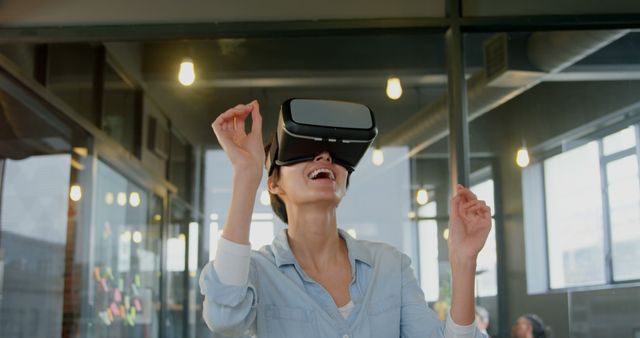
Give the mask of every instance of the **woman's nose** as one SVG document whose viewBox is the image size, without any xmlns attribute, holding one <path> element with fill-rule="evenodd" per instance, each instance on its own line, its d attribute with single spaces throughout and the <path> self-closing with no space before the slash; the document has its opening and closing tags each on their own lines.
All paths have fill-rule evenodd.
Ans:
<svg viewBox="0 0 640 338">
<path fill-rule="evenodd" d="M 323 151 L 315 157 L 314 161 L 323 161 L 323 160 L 327 161 L 331 163 L 332 161 L 331 155 L 330 155 L 328 151 Z"/>
</svg>

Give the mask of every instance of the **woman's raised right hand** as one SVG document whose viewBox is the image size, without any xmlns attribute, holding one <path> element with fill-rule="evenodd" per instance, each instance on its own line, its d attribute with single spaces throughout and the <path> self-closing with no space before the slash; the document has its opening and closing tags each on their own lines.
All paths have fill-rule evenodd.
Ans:
<svg viewBox="0 0 640 338">
<path fill-rule="evenodd" d="M 255 180 L 254 183 L 259 184 L 262 177 L 265 156 L 262 135 L 262 117 L 259 110 L 259 102 L 255 100 L 246 105 L 240 104 L 220 114 L 212 124 L 212 128 L 218 140 L 231 162 L 236 175 L 243 175 L 244 178 Z M 253 121 L 249 134 L 245 133 L 245 121 L 250 113 Z"/>
</svg>

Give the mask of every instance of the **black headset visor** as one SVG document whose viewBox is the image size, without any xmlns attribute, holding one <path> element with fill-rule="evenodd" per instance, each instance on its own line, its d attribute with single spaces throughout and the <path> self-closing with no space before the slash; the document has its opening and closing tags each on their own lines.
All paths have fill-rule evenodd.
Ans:
<svg viewBox="0 0 640 338">
<path fill-rule="evenodd" d="M 290 165 L 310 160 L 323 151 L 328 151 L 331 155 L 334 162 L 345 167 L 348 171 L 352 172 L 373 141 L 377 134 L 377 130 L 373 113 L 369 107 L 356 103 L 342 101 L 309 99 L 289 99 L 282 104 L 278 120 L 278 124 L 271 144 L 271 148 L 266 160 L 267 171 L 270 176 L 276 166 Z"/>
</svg>

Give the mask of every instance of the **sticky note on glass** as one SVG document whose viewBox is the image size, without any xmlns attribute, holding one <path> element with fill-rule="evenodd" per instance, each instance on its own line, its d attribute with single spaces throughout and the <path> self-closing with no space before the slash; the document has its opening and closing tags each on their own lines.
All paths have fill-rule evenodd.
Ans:
<svg viewBox="0 0 640 338">
<path fill-rule="evenodd" d="M 117 288 L 115 289 L 114 290 L 114 301 L 117 303 L 121 302 L 122 298 L 121 297 L 121 293 L 119 289 Z"/>
<path fill-rule="evenodd" d="M 135 277 L 135 282 L 136 286 L 140 287 L 141 283 L 140 279 L 140 275 L 138 274 L 136 274 Z"/>
<path fill-rule="evenodd" d="M 130 301 L 129 296 L 124 296 L 124 298 L 125 308 L 128 309 L 130 308 Z"/>
<path fill-rule="evenodd" d="M 114 320 L 113 313 L 111 309 L 112 308 L 107 308 L 107 315 L 110 322 L 112 322 Z"/>
<path fill-rule="evenodd" d="M 136 285 L 134 284 L 131 285 L 131 286 L 133 294 L 133 295 L 137 296 L 138 295 L 138 291 L 139 291 Z"/>
<path fill-rule="evenodd" d="M 101 268 L 98 267 L 94 268 L 94 276 L 96 280 L 96 281 L 100 282 L 101 278 L 100 273 L 100 269 Z"/>
<path fill-rule="evenodd" d="M 101 312 L 100 311 L 99 316 L 103 321 L 106 325 L 110 325 L 111 323 L 106 312 Z"/>
<path fill-rule="evenodd" d="M 117 303 L 111 303 L 111 304 L 110 308 L 112 313 L 115 315 L 119 314 L 119 310 L 117 305 L 115 304 Z"/>
<path fill-rule="evenodd" d="M 137 299 L 138 298 L 134 299 L 134 303 L 135 309 L 139 312 L 143 311 L 142 310 L 141 302 Z"/>
<path fill-rule="evenodd" d="M 109 279 L 113 279 L 113 276 L 111 267 L 107 267 L 106 270 L 106 274 Z"/>
<path fill-rule="evenodd" d="M 109 291 L 107 284 L 106 279 L 104 279 L 104 278 L 100 280 L 100 283 L 104 291 L 107 292 Z"/>
<path fill-rule="evenodd" d="M 119 310 L 119 311 L 121 318 L 125 319 L 126 314 L 125 310 L 124 305 L 120 305 Z"/>
</svg>

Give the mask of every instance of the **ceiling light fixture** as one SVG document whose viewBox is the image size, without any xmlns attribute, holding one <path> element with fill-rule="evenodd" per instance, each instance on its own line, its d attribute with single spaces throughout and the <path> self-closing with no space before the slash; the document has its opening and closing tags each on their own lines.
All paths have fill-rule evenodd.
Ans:
<svg viewBox="0 0 640 338">
<path fill-rule="evenodd" d="M 193 84 L 196 78 L 193 61 L 188 58 L 182 61 L 179 72 L 178 77 L 180 83 L 185 86 L 189 86 Z"/>
<path fill-rule="evenodd" d="M 401 97 L 403 92 L 402 89 L 401 83 L 399 78 L 395 77 L 389 77 L 387 81 L 386 93 L 389 98 L 393 100 L 397 100 Z"/>
<path fill-rule="evenodd" d="M 523 140 L 523 144 L 522 146 L 517 152 L 516 158 L 516 162 L 519 167 L 524 168 L 528 166 L 530 162 L 530 158 L 528 150 L 526 146 L 526 144 Z"/>
<path fill-rule="evenodd" d="M 372 153 L 372 163 L 377 166 L 381 166 L 384 162 L 384 155 L 382 149 L 375 147 Z"/>
<path fill-rule="evenodd" d="M 82 196 L 82 191 L 80 186 L 76 184 L 71 186 L 69 195 L 71 200 L 75 202 L 77 202 L 81 200 Z"/>
<path fill-rule="evenodd" d="M 416 200 L 418 204 L 422 206 L 423 205 L 427 204 L 429 200 L 427 190 L 423 188 L 420 188 L 416 193 Z"/>
</svg>

